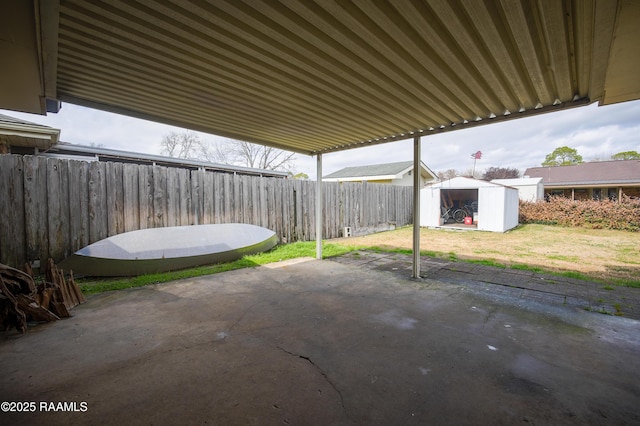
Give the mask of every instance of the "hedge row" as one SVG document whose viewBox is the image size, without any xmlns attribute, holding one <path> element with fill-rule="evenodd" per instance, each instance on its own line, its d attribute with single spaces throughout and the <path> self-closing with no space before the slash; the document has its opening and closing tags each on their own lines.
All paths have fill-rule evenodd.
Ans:
<svg viewBox="0 0 640 426">
<path fill-rule="evenodd" d="M 640 199 L 633 199 L 623 196 L 621 202 L 607 200 L 599 201 L 591 200 L 573 201 L 564 197 L 551 197 L 548 201 L 528 202 L 520 201 L 520 212 L 519 217 L 520 223 L 530 223 L 553 224 L 574 227 L 583 227 L 595 229 L 610 229 L 640 232 Z"/>
</svg>

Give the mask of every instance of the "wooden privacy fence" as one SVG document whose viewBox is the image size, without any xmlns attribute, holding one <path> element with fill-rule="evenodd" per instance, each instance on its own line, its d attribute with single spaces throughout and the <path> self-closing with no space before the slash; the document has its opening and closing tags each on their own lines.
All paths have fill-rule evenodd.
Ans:
<svg viewBox="0 0 640 426">
<path fill-rule="evenodd" d="M 112 235 L 144 228 L 234 222 L 254 224 L 274 230 L 283 242 L 315 239 L 315 200 L 316 182 L 208 172 L 198 170 L 109 162 L 89 162 L 34 156 L 0 155 L 0 263 L 20 268 L 27 261 L 37 266 L 51 256 L 57 263 L 82 247 Z M 408 187 L 374 184 L 324 182 L 323 238 L 341 237 L 344 227 L 351 227 L 353 236 L 410 224 L 412 220 L 412 189 Z"/>
</svg>

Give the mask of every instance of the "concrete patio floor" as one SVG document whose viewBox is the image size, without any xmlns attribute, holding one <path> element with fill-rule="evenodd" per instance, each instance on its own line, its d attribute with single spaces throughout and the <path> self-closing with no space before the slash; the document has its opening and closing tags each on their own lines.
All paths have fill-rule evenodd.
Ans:
<svg viewBox="0 0 640 426">
<path fill-rule="evenodd" d="M 389 272 L 324 260 L 300 259 L 266 266 L 94 296 L 74 310 L 74 318 L 34 327 L 25 334 L 0 333 L 0 401 L 37 402 L 35 413 L 0 413 L 1 424 L 383 424 L 640 424 L 640 321 L 604 315 L 569 306 L 556 306 L 519 298 L 464 291 L 465 287 L 428 279 L 414 280 Z M 58 402 L 76 403 L 77 411 L 57 412 L 43 410 Z"/>
</svg>

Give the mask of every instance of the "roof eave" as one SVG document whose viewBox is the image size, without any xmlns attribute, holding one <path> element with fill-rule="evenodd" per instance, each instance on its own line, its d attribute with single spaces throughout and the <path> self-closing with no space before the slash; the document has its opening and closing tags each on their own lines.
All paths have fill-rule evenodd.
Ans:
<svg viewBox="0 0 640 426">
<path fill-rule="evenodd" d="M 37 147 L 40 149 L 46 149 L 58 143 L 60 135 L 60 129 L 36 125 L 32 125 L 17 123 L 13 123 L 3 122 L 0 129 L 0 136 L 4 135 L 9 136 L 14 136 L 27 139 L 34 139 L 43 141 L 45 142 Z"/>
<path fill-rule="evenodd" d="M 269 170 L 224 164 L 214 163 L 196 160 L 191 160 L 165 156 L 110 149 L 71 144 L 60 144 L 54 147 L 63 151 L 81 152 L 79 153 L 90 154 L 99 157 L 103 157 L 115 159 L 126 159 L 132 161 L 138 160 L 179 165 L 197 168 L 206 168 L 219 170 L 227 172 L 258 175 L 265 175 L 287 177 L 289 172 Z"/>
<path fill-rule="evenodd" d="M 375 175 L 371 176 L 355 176 L 345 177 L 323 178 L 322 181 L 332 182 L 330 181 L 338 182 L 342 181 L 346 182 L 351 181 L 361 181 L 384 180 L 391 180 L 400 179 L 395 175 Z"/>
<path fill-rule="evenodd" d="M 640 186 L 640 179 L 636 180 L 620 181 L 608 181 L 586 182 L 567 182 L 553 183 L 549 184 L 544 182 L 544 187 L 547 189 L 577 188 L 602 187 L 633 187 Z"/>
<path fill-rule="evenodd" d="M 479 118 L 473 121 L 465 121 L 458 123 L 453 123 L 443 124 L 438 127 L 431 127 L 427 129 L 418 129 L 397 135 L 391 135 L 353 142 L 345 142 L 325 149 L 307 152 L 310 155 L 315 155 L 376 145 L 391 142 L 398 141 L 439 134 L 456 130 L 461 130 L 491 124 L 502 122 L 509 120 L 537 115 L 585 106 L 592 103 L 589 97 L 584 97 L 569 101 L 518 112 L 510 113 L 492 117 Z"/>
</svg>

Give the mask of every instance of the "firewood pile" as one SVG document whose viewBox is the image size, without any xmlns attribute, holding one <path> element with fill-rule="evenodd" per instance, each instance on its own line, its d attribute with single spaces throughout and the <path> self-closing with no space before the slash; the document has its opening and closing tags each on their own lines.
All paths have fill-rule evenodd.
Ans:
<svg viewBox="0 0 640 426">
<path fill-rule="evenodd" d="M 67 280 L 65 279 L 63 272 L 57 268 L 50 258 L 46 269 L 44 282 L 36 284 L 33 277 L 33 273 L 29 265 L 25 265 L 26 272 L 0 264 L 0 329 L 5 331 L 14 328 L 22 333 L 26 332 L 28 321 L 48 322 L 71 316 L 69 310 L 79 304 L 84 302 L 85 298 L 78 286 L 74 282 L 72 272 Z"/>
</svg>

